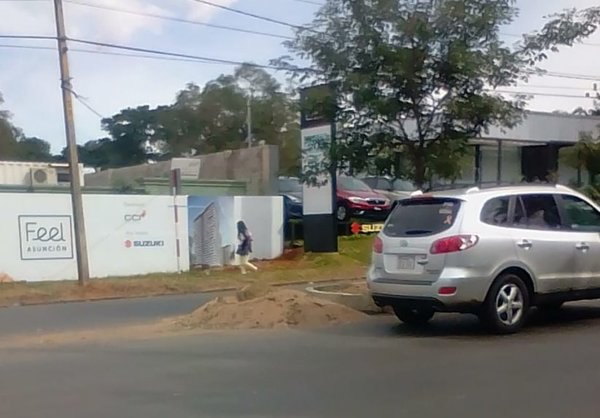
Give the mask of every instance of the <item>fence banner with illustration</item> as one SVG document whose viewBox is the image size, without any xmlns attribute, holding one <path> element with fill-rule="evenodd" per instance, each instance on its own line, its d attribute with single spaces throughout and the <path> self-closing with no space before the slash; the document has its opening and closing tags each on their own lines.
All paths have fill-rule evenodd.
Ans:
<svg viewBox="0 0 600 418">
<path fill-rule="evenodd" d="M 187 231 L 186 198 L 182 197 L 135 195 L 84 195 L 83 201 L 90 273 L 91 277 L 126 276 L 183 271 L 189 270 L 188 257 L 178 257 L 177 241 L 185 237 Z M 2 215 L 0 219 L 0 275 L 6 275 L 15 281 L 36 281 L 73 280 L 77 278 L 77 267 L 71 202 L 69 194 L 3 193 L 2 198 Z M 176 201 L 178 218 L 174 211 Z M 187 244 L 181 247 L 187 251 Z"/>
<path fill-rule="evenodd" d="M 189 270 L 191 266 L 213 267 L 230 264 L 237 244 L 236 222 L 243 219 L 254 235 L 253 257 L 260 259 L 275 259 L 283 253 L 283 201 L 281 197 L 202 197 L 143 195 L 99 195 L 84 195 L 83 202 L 90 272 L 92 278 L 133 276 L 156 273 L 171 273 Z M 0 276 L 15 281 L 42 281 L 75 280 L 77 276 L 77 267 L 71 202 L 69 194 L 15 193 L 3 193 L 0 226 Z"/>
<path fill-rule="evenodd" d="M 279 257 L 283 251 L 284 238 L 283 233 L 284 224 L 283 201 L 282 197 L 249 197 L 245 196 L 229 197 L 188 196 L 188 241 L 190 265 L 194 267 L 216 267 L 235 263 L 235 252 L 238 244 L 237 235 L 237 222 L 243 219 L 253 235 L 253 257 L 259 259 L 273 259 Z"/>
</svg>

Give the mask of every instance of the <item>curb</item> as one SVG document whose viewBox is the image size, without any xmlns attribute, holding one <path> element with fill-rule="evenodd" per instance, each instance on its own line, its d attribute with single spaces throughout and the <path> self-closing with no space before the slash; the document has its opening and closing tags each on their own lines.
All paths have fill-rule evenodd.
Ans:
<svg viewBox="0 0 600 418">
<path fill-rule="evenodd" d="M 350 293 L 338 291 L 322 290 L 323 287 L 327 287 L 327 284 L 321 285 L 316 284 L 313 286 L 307 287 L 306 290 L 309 293 L 330 301 L 344 305 L 356 310 L 369 314 L 379 314 L 384 313 L 384 310 L 374 304 L 369 294 L 355 293 Z"/>
<path fill-rule="evenodd" d="M 235 287 L 227 287 L 195 292 L 184 292 L 164 293 L 142 296 L 112 296 L 88 299 L 58 300 L 49 301 L 31 302 L 16 303 L 8 305 L 0 305 L 0 310 L 16 307 L 43 306 L 47 306 L 64 304 L 83 303 L 89 303 L 107 301 L 111 301 L 135 299 L 144 299 L 165 297 L 172 296 L 200 295 L 235 291 L 245 286 Z M 292 286 L 308 284 L 309 285 L 320 283 L 335 283 L 339 282 L 365 280 L 365 277 L 353 277 L 355 278 L 334 279 L 317 282 L 302 280 L 290 282 L 272 284 L 269 286 L 278 287 Z"/>
</svg>

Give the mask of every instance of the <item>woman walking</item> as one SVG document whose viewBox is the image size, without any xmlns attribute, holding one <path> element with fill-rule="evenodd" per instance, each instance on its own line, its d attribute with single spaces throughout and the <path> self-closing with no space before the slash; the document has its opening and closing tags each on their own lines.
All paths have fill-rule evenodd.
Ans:
<svg viewBox="0 0 600 418">
<path fill-rule="evenodd" d="M 246 268 L 249 268 L 254 271 L 258 271 L 258 268 L 249 262 L 249 256 L 252 251 L 252 235 L 243 221 L 239 221 L 237 224 L 237 228 L 239 244 L 236 252 L 239 257 L 239 266 L 242 274 L 246 274 Z"/>
</svg>

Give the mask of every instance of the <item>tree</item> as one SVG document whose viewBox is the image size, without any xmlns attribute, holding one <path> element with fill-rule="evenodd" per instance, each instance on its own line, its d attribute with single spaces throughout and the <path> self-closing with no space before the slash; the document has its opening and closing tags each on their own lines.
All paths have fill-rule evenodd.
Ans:
<svg viewBox="0 0 600 418">
<path fill-rule="evenodd" d="M 523 96 L 509 100 L 493 92 L 495 88 L 515 85 L 518 80 L 524 79 L 531 64 L 522 50 L 505 45 L 499 35 L 501 28 L 513 21 L 517 11 L 514 0 L 450 0 L 444 1 L 416 0 L 409 2 L 401 0 L 329 0 L 308 28 L 297 31 L 295 39 L 285 43 L 291 54 L 312 62 L 313 71 L 304 71 L 290 64 L 286 57 L 276 61 L 288 67 L 300 80 L 331 85 L 337 97 L 339 131 L 337 148 L 333 156 L 344 170 L 361 171 L 367 167 L 367 156 L 377 157 L 386 174 L 402 175 L 402 159 L 408 163 L 403 166 L 418 186 L 422 185 L 434 175 L 455 176 L 462 158 L 467 152 L 468 140 L 478 136 L 492 125 L 510 127 L 519 122 L 524 104 Z"/>
<path fill-rule="evenodd" d="M 77 145 L 80 164 L 81 163 L 91 167 L 102 169 L 117 167 L 116 161 L 120 159 L 119 153 L 115 151 L 114 142 L 109 138 L 103 138 L 101 139 L 89 141 L 82 145 Z M 60 156 L 60 161 L 68 161 L 68 148 L 64 147 Z"/>
<path fill-rule="evenodd" d="M 46 141 L 36 137 L 22 137 L 17 143 L 17 156 L 20 161 L 41 162 L 51 162 L 54 158 L 51 152 L 51 145 Z"/>
<path fill-rule="evenodd" d="M 246 145 L 247 129 L 247 104 L 250 92 L 253 118 L 252 131 L 255 142 L 279 145 L 281 150 L 281 166 L 284 173 L 297 175 L 300 159 L 299 130 L 296 105 L 287 94 L 281 92 L 279 83 L 265 71 L 247 63 L 237 68 L 234 74 L 222 75 L 206 84 L 203 88 L 191 82 L 177 94 L 174 104 L 152 108 L 145 106 L 125 109 L 110 118 L 103 119 L 102 127 L 110 137 L 87 142 L 79 148 L 80 160 L 86 164 L 101 168 L 119 167 L 143 163 L 150 160 L 210 153 L 239 148 Z"/>
<path fill-rule="evenodd" d="M 109 160 L 110 167 L 120 167 L 144 163 L 153 158 L 157 157 L 151 146 L 164 140 L 162 133 L 158 112 L 146 105 L 135 108 L 128 108 L 111 117 L 102 120 L 102 129 L 109 133 L 111 137 L 110 147 L 105 140 L 100 140 L 100 144 L 105 155 L 110 155 Z"/>
<path fill-rule="evenodd" d="M 206 84 L 202 89 L 195 84 L 191 83 L 178 93 L 175 103 L 163 111 L 160 123 L 166 139 L 165 152 L 174 156 L 184 154 L 200 154 L 240 148 L 246 146 L 247 130 L 247 103 L 251 99 L 252 117 L 252 136 L 255 142 L 262 142 L 280 146 L 281 159 L 280 164 L 283 173 L 297 175 L 300 158 L 299 131 L 296 106 L 287 94 L 281 92 L 281 87 L 275 79 L 263 70 L 249 64 L 237 68 L 233 75 L 222 75 Z"/>
<path fill-rule="evenodd" d="M 14 126 L 10 120 L 10 113 L 6 111 L 0 111 L 0 160 L 7 160 L 30 161 L 40 161 L 45 162 L 54 160 L 50 150 L 50 144 L 42 139 L 34 137 L 26 137 L 20 129 Z M 4 102 L 0 93 L 0 105 Z"/>
<path fill-rule="evenodd" d="M 596 106 L 595 108 L 590 109 L 586 109 L 582 107 L 579 107 L 573 110 L 572 114 L 574 115 L 585 116 L 600 116 L 600 107 Z"/>
<path fill-rule="evenodd" d="M 588 133 L 582 133 L 579 141 L 574 146 L 570 147 L 564 155 L 564 162 L 570 166 L 579 170 L 586 170 L 589 175 L 589 183 L 595 186 L 597 177 L 600 173 L 600 138 L 594 138 Z"/>
<path fill-rule="evenodd" d="M 16 157 L 17 153 L 17 139 L 20 134 L 19 130 L 13 126 L 10 120 L 10 113 L 7 111 L 0 111 L 0 159 L 3 160 L 12 159 Z M 2 95 L 0 93 L 0 104 L 1 106 L 4 102 Z"/>
<path fill-rule="evenodd" d="M 549 51 L 558 52 L 560 46 L 572 46 L 588 37 L 598 30 L 600 23 L 600 7 L 596 6 L 579 10 L 572 8 L 550 16 L 548 20 L 541 30 L 535 32 L 524 36 L 525 42 L 525 46 L 524 51 L 527 52 L 532 64 L 546 59 Z"/>
</svg>

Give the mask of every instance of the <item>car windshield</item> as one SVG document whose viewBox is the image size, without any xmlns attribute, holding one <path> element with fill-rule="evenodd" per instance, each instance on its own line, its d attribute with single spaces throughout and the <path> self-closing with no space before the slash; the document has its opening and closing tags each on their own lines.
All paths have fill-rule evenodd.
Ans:
<svg viewBox="0 0 600 418">
<path fill-rule="evenodd" d="M 351 177 L 339 177 L 337 181 L 338 187 L 344 190 L 351 191 L 360 191 L 369 192 L 373 190 L 364 182 L 355 178 Z"/>
<path fill-rule="evenodd" d="M 293 178 L 289 178 L 287 179 L 279 179 L 279 189 L 281 193 L 298 193 L 302 192 L 302 185 L 299 179 Z"/>
<path fill-rule="evenodd" d="M 447 198 L 417 198 L 403 201 L 397 207 L 390 216 L 384 228 L 384 232 L 387 236 L 394 237 L 409 237 L 433 235 L 444 231 L 448 229 L 453 225 L 461 203 L 460 200 Z"/>
</svg>

